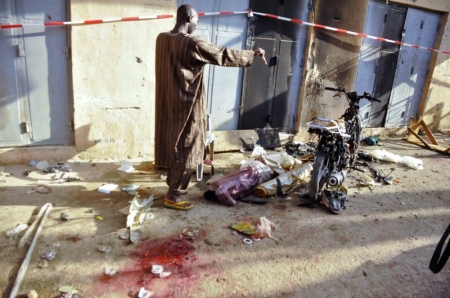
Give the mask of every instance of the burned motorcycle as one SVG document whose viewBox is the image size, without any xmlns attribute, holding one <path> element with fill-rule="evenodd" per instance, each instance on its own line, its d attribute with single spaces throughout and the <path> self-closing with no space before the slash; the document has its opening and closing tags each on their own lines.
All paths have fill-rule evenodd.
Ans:
<svg viewBox="0 0 450 298">
<path fill-rule="evenodd" d="M 344 89 L 340 87 L 336 88 L 327 87 L 324 89 L 339 92 L 334 96 L 339 96 L 340 93 L 344 93 L 348 101 L 349 107 L 341 117 L 337 121 L 326 118 L 316 117 L 306 124 L 309 133 L 317 134 L 319 138 L 316 155 L 309 185 L 309 196 L 315 201 L 321 200 L 332 212 L 338 214 L 345 206 L 346 194 L 341 187 L 348 171 L 355 170 L 363 171 L 355 166 L 360 139 L 360 135 L 362 128 L 359 113 L 359 101 L 364 98 L 371 102 L 379 100 L 364 91 L 363 95 L 359 95 L 355 92 L 348 92 Z"/>
</svg>

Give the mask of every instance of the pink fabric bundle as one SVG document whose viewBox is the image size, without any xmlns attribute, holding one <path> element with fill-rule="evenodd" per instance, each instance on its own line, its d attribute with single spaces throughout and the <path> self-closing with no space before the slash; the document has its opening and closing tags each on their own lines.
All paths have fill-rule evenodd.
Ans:
<svg viewBox="0 0 450 298">
<path fill-rule="evenodd" d="M 228 206 L 232 206 L 236 204 L 236 200 L 250 195 L 258 185 L 262 183 L 262 180 L 260 174 L 260 170 L 252 166 L 248 166 L 233 173 L 229 174 L 210 184 L 208 190 L 205 194 L 205 198 L 212 200 L 213 197 L 223 204 Z"/>
</svg>

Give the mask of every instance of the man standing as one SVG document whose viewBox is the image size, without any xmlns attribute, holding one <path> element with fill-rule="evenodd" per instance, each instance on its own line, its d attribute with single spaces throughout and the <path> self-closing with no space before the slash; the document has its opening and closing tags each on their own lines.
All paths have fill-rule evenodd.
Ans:
<svg viewBox="0 0 450 298">
<path fill-rule="evenodd" d="M 156 55 L 155 140 L 155 165 L 168 168 L 167 181 L 169 189 L 164 198 L 164 207 L 182 210 L 189 210 L 193 208 L 193 204 L 187 200 L 182 200 L 179 195 L 186 193 L 193 172 L 196 166 L 203 162 L 206 136 L 206 92 L 203 80 L 205 64 L 211 64 L 223 66 L 248 67 L 252 64 L 254 56 L 258 55 L 265 61 L 264 50 L 257 48 L 253 50 L 234 50 L 212 44 L 200 38 L 191 35 L 197 27 L 198 15 L 193 6 L 185 4 L 178 7 L 176 23 L 172 31 L 159 34 L 156 41 Z"/>
</svg>

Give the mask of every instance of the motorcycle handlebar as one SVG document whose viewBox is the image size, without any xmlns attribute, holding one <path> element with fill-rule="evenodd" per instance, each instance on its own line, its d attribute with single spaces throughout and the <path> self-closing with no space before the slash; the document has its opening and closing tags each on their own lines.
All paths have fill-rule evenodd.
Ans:
<svg viewBox="0 0 450 298">
<path fill-rule="evenodd" d="M 368 93 L 364 92 L 365 93 L 361 96 L 357 96 L 360 98 L 365 98 L 372 102 L 373 101 L 380 102 L 382 101 L 378 99 L 373 97 Z M 348 95 L 344 88 L 339 88 L 341 87 L 336 88 L 330 87 L 325 87 L 325 90 L 327 90 L 339 92 L 343 92 L 347 94 Z"/>
<path fill-rule="evenodd" d="M 325 87 L 325 90 L 335 91 L 339 92 L 344 91 L 345 93 L 345 89 L 342 89 L 338 87 L 338 88 L 329 87 Z"/>
<path fill-rule="evenodd" d="M 367 99 L 372 102 L 373 101 L 380 102 L 382 101 L 378 99 L 373 97 L 368 93 L 364 92 L 364 95 L 362 97 Z"/>
</svg>

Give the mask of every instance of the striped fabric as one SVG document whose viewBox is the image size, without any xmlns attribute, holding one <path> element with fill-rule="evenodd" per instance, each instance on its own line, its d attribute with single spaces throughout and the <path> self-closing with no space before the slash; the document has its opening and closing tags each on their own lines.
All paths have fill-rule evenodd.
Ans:
<svg viewBox="0 0 450 298">
<path fill-rule="evenodd" d="M 225 66 L 247 67 L 251 65 L 254 57 L 254 52 L 250 50 L 235 50 L 217 46 L 197 37 L 181 33 L 176 34 L 162 33 L 157 37 L 156 46 L 156 65 L 155 74 L 156 78 L 155 111 L 155 166 L 182 169 L 192 169 L 202 162 L 205 147 L 206 133 L 206 92 L 203 80 L 205 64 L 211 64 Z"/>
<path fill-rule="evenodd" d="M 260 174 L 261 170 L 256 167 L 249 166 L 227 175 L 214 182 L 209 185 L 208 190 L 215 192 L 215 195 L 219 201 L 223 204 L 228 206 L 232 206 L 236 204 L 236 200 L 249 196 L 253 192 L 255 188 L 263 182 Z"/>
</svg>

